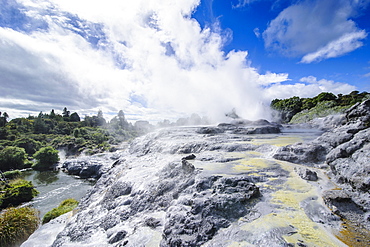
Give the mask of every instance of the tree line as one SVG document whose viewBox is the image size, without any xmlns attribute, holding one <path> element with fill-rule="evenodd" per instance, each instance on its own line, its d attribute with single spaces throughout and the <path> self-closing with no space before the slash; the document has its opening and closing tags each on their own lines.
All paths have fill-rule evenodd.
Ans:
<svg viewBox="0 0 370 247">
<path fill-rule="evenodd" d="M 78 154 L 83 152 L 87 154 L 92 154 L 105 151 L 114 151 L 116 144 L 136 137 L 144 132 L 143 128 L 136 127 L 127 121 L 121 109 L 116 116 L 108 122 L 104 119 L 102 110 L 98 111 L 97 115 L 87 116 L 82 120 L 76 111 L 72 113 L 65 107 L 60 115 L 53 110 L 49 113 L 40 112 L 37 116 L 32 116 L 17 118 L 8 121 L 9 115 L 4 112 L 0 116 L 0 170 L 4 170 L 20 169 L 37 164 L 34 159 L 43 155 L 34 156 L 42 149 L 44 153 L 52 153 L 50 148 L 54 149 L 64 149 L 69 154 Z"/>
<path fill-rule="evenodd" d="M 316 96 L 312 98 L 301 98 L 297 96 L 292 97 L 287 99 L 275 99 L 270 103 L 271 108 L 279 112 L 282 123 L 288 123 L 292 118 L 296 114 L 305 110 L 309 110 L 317 106 L 319 103 L 328 101 L 332 103 L 332 107 L 336 106 L 345 108 L 353 105 L 358 102 L 361 102 L 366 99 L 370 98 L 370 94 L 366 92 L 353 91 L 346 95 L 340 94 L 336 95 L 332 93 L 327 92 L 323 92 Z"/>
</svg>

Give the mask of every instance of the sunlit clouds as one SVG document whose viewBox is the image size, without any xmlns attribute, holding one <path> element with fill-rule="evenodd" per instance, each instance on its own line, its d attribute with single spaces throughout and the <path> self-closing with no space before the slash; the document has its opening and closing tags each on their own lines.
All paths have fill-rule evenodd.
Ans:
<svg viewBox="0 0 370 247">
<path fill-rule="evenodd" d="M 252 119 L 269 118 L 268 104 L 272 98 L 299 95 L 313 96 L 321 90 L 336 92 L 339 85 L 345 92 L 354 88 L 345 84 L 308 77 L 297 84 L 292 84 L 288 73 L 261 72 L 251 66 L 247 51 L 233 50 L 226 53 L 222 49 L 228 37 L 220 30 L 203 27 L 191 16 L 199 4 L 198 0 L 121 1 L 117 0 L 96 1 L 80 0 L 9 0 L 4 8 L 19 10 L 17 19 L 7 26 L 0 27 L 0 96 L 0 108 L 12 117 L 34 114 L 40 111 L 60 110 L 66 107 L 73 111 L 78 111 L 81 116 L 94 114 L 100 109 L 107 115 L 116 113 L 122 109 L 130 120 L 146 119 L 152 121 L 188 116 L 192 113 L 208 116 L 218 121 L 234 108 L 241 117 Z M 297 15 L 311 15 L 301 8 L 303 4 L 293 6 L 280 14 L 263 34 L 266 45 L 286 53 L 298 53 L 303 55 L 302 62 L 307 63 L 337 56 L 361 46 L 361 41 L 367 34 L 357 28 L 348 18 L 349 14 L 333 17 L 338 22 L 327 24 L 327 29 L 339 29 L 333 34 L 328 34 L 313 43 L 304 35 L 296 38 L 297 30 L 306 31 L 301 23 L 297 23 Z M 293 20 L 285 25 L 286 33 L 282 32 L 281 25 L 286 20 Z M 284 50 L 282 46 L 274 46 L 276 40 L 290 50 Z M 15 18 L 2 15 L 3 19 Z M 244 4 L 250 1 L 240 1 Z"/>
<path fill-rule="evenodd" d="M 303 56 L 301 62 L 306 63 L 316 62 L 321 60 L 340 56 L 350 52 L 362 46 L 363 44 L 362 40 L 366 38 L 367 34 L 364 30 L 360 30 L 351 18 L 356 15 L 356 10 L 370 1 L 325 0 L 327 1 L 311 0 L 304 0 L 296 3 L 285 9 L 273 20 L 263 34 L 266 47 L 279 52 L 287 56 Z"/>
</svg>

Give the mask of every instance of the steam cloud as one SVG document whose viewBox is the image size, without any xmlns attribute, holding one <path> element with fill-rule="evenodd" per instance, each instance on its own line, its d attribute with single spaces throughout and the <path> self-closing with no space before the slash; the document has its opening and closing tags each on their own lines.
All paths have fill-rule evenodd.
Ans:
<svg viewBox="0 0 370 247">
<path fill-rule="evenodd" d="M 1 108 L 17 115 L 40 111 L 40 106 L 61 109 L 65 106 L 82 114 L 96 113 L 100 108 L 105 113 L 117 113 L 121 108 L 131 120 L 145 119 L 159 121 L 165 118 L 173 118 L 196 113 L 209 116 L 216 121 L 221 121 L 225 114 L 234 108 L 239 115 L 248 119 L 269 118 L 268 105 L 275 88 L 281 90 L 281 82 L 289 80 L 287 74 L 268 73 L 261 76 L 256 69 L 251 67 L 245 51 L 232 51 L 226 54 L 221 50 L 225 41 L 223 35 L 208 28 L 201 28 L 198 22 L 190 16 L 199 4 L 199 0 L 174 0 L 131 1 L 109 0 L 103 1 L 77 0 L 9 0 L 4 8 L 14 8 L 20 10 L 19 14 L 24 23 L 20 22 L 9 28 L 0 28 L 0 51 L 3 57 L 0 63 L 0 72 L 3 74 Z"/>
</svg>

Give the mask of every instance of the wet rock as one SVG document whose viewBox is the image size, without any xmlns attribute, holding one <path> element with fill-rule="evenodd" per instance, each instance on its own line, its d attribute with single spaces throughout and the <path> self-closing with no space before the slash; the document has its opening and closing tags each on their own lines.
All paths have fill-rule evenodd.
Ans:
<svg viewBox="0 0 370 247">
<path fill-rule="evenodd" d="M 202 127 L 200 128 L 196 131 L 196 132 L 200 134 L 206 134 L 210 135 L 219 134 L 224 132 L 224 129 L 223 129 L 216 127 Z"/>
<path fill-rule="evenodd" d="M 145 221 L 145 225 L 151 228 L 155 228 L 161 225 L 161 221 L 152 217 L 148 217 L 150 218 L 146 218 Z"/>
<path fill-rule="evenodd" d="M 113 237 L 109 239 L 108 243 L 111 244 L 116 243 L 122 240 L 123 239 L 124 239 L 127 234 L 127 232 L 123 230 L 119 231 L 113 236 Z"/>
<path fill-rule="evenodd" d="M 81 157 L 74 159 L 68 159 L 64 161 L 61 168 L 69 174 L 78 176 L 82 178 L 93 178 L 98 179 L 113 166 L 119 164 L 122 160 L 118 160 L 113 154 L 99 154 L 101 155 L 96 155 L 89 157 Z"/>
<path fill-rule="evenodd" d="M 295 168 L 295 170 L 299 176 L 303 179 L 310 181 L 317 181 L 318 179 L 317 173 L 316 172 L 311 170 L 307 168 Z"/>
<path fill-rule="evenodd" d="M 195 169 L 195 167 L 189 162 L 185 159 L 182 159 L 182 168 L 186 173 L 190 173 L 194 171 Z"/>
<path fill-rule="evenodd" d="M 197 157 L 193 154 L 186 156 L 181 159 L 185 160 L 192 160 L 196 158 Z"/>
<path fill-rule="evenodd" d="M 343 190 L 331 190 L 324 192 L 323 197 L 324 201 L 333 212 L 338 215 L 342 218 L 351 221 L 349 222 L 354 222 L 370 230 L 370 222 L 362 220 L 366 214 L 363 208 L 353 201 L 351 196 Z"/>
<path fill-rule="evenodd" d="M 184 204 L 178 204 L 170 207 L 166 216 L 166 223 L 163 232 L 165 234 L 160 246 L 199 246 L 213 238 L 219 229 L 227 227 L 235 220 L 249 212 L 247 205 L 251 204 L 251 199 L 255 198 L 259 196 L 259 189 L 245 177 L 238 177 L 226 178 L 219 176 L 204 177 L 195 184 L 198 193 L 194 193 L 190 201 L 184 201 Z"/>
<path fill-rule="evenodd" d="M 273 158 L 290 162 L 300 164 L 308 164 L 313 165 L 311 164 L 317 163 L 324 162 L 326 157 L 327 152 L 327 148 L 323 146 L 318 144 L 306 143 L 295 143 L 297 144 L 290 145 L 283 147 L 279 148 L 273 156 Z"/>
</svg>

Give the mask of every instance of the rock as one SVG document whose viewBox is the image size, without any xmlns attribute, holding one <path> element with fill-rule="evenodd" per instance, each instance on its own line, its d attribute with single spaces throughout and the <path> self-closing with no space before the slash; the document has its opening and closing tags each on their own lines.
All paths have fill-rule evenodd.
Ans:
<svg viewBox="0 0 370 247">
<path fill-rule="evenodd" d="M 116 243 L 120 241 L 125 238 L 125 237 L 127 234 L 128 233 L 124 230 L 120 230 L 122 231 L 118 231 L 114 236 L 109 239 L 108 243 L 111 244 Z"/>
<path fill-rule="evenodd" d="M 333 212 L 338 215 L 342 218 L 367 228 L 370 229 L 370 222 L 364 220 L 365 213 L 363 209 L 357 204 L 353 201 L 350 195 L 343 190 L 332 190 L 324 192 L 323 197 L 324 201 Z"/>
<path fill-rule="evenodd" d="M 110 153 L 111 154 L 102 154 L 85 157 L 81 157 L 73 159 L 68 159 L 64 161 L 61 168 L 71 175 L 75 175 L 84 178 L 93 178 L 97 179 L 101 177 L 102 174 L 106 172 L 114 166 L 121 162 L 115 155 Z"/>
<path fill-rule="evenodd" d="M 185 159 L 182 159 L 182 168 L 186 173 L 190 173 L 194 171 L 195 169 L 195 167 Z"/>
<path fill-rule="evenodd" d="M 251 199 L 259 196 L 259 189 L 245 177 L 240 177 L 226 178 L 218 176 L 204 177 L 194 185 L 197 190 L 190 200 L 170 207 L 166 216 L 166 223 L 164 229 L 164 238 L 161 243 L 161 246 L 199 246 L 213 238 L 219 229 L 228 227 L 232 221 L 244 215 L 248 212 L 247 204 Z"/>
<path fill-rule="evenodd" d="M 197 157 L 193 154 L 186 156 L 181 159 L 185 160 L 192 160 L 196 158 Z"/>
<path fill-rule="evenodd" d="M 317 181 L 318 179 L 317 173 L 316 172 L 311 170 L 307 168 L 296 168 L 295 170 L 299 176 L 303 179 L 310 181 Z"/>
<path fill-rule="evenodd" d="M 290 145 L 283 147 L 279 148 L 273 156 L 273 158 L 290 162 L 298 164 L 302 164 L 313 165 L 316 163 L 324 162 L 326 157 L 327 152 L 327 148 L 319 144 L 305 143 L 295 143 L 297 144 Z"/>
<path fill-rule="evenodd" d="M 223 129 L 216 127 L 202 127 L 197 130 L 197 133 L 202 134 L 214 135 L 215 134 L 223 133 L 224 131 Z"/>
<path fill-rule="evenodd" d="M 363 224 L 363 217 L 364 213 L 370 211 L 370 196 L 369 192 L 370 186 L 370 106 L 370 99 L 353 106 L 345 112 L 345 121 L 340 120 L 343 125 L 330 130 L 311 142 L 303 144 L 299 143 L 280 148 L 276 152 L 273 156 L 274 158 L 300 164 L 306 164 L 312 166 L 319 166 L 325 162 L 330 168 L 334 179 L 343 190 L 342 192 L 335 192 L 336 198 L 334 199 L 330 193 L 325 195 L 324 198 L 328 204 L 333 206 L 340 215 L 356 222 L 356 224 Z M 353 213 L 345 214 L 346 210 L 353 210 Z M 364 225 L 370 228 L 367 223 Z"/>
</svg>

